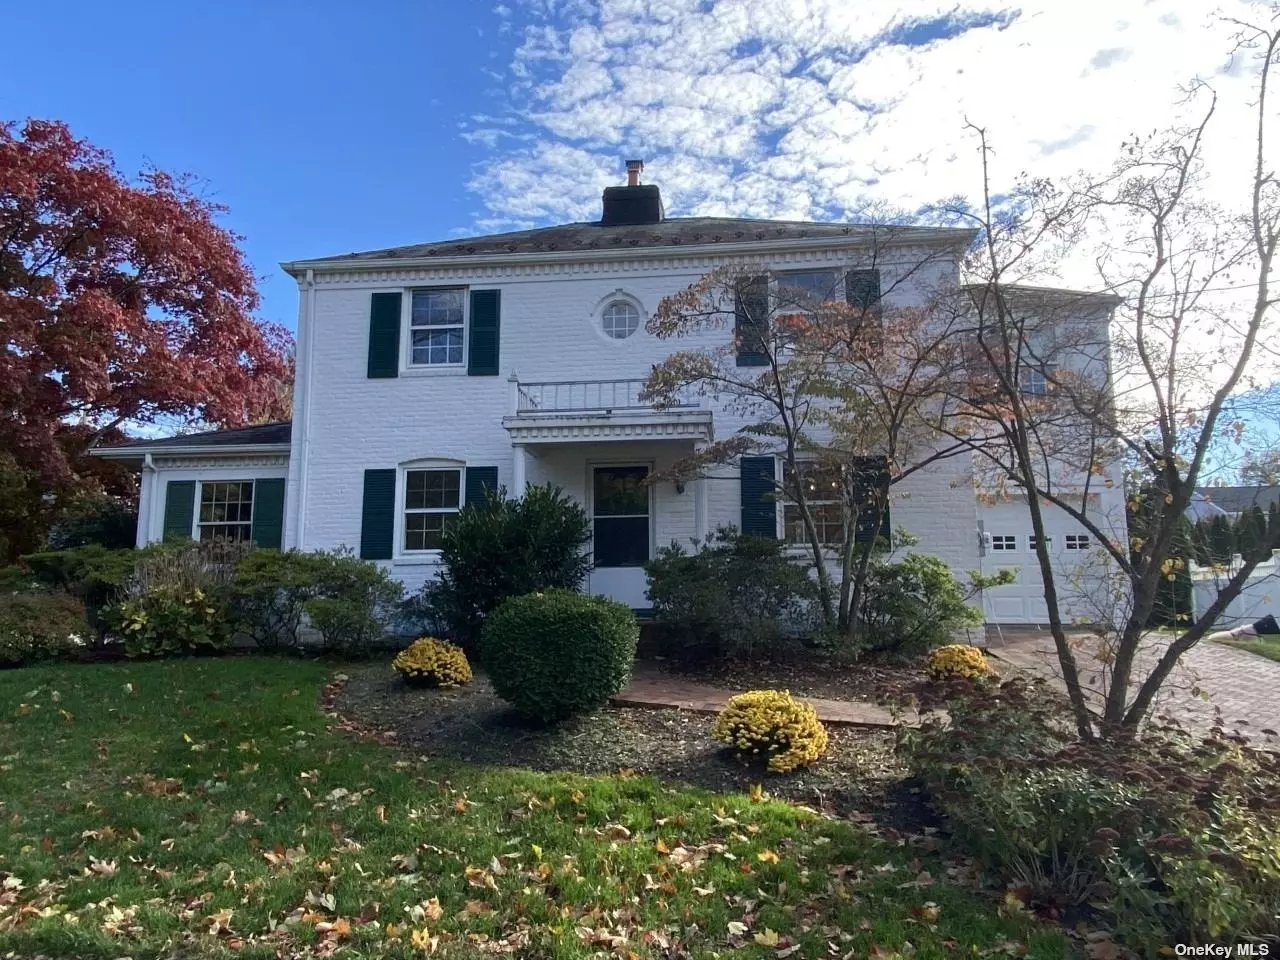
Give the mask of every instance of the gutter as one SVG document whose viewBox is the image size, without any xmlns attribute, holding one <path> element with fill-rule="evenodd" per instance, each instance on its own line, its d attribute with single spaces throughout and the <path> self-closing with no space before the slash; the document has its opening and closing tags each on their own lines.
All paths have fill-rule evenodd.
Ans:
<svg viewBox="0 0 1280 960">
<path fill-rule="evenodd" d="M 87 453 L 106 459 L 135 459 L 142 457 L 145 465 L 153 470 L 152 456 L 208 455 L 223 454 L 243 455 L 285 453 L 290 452 L 290 443 L 278 444 L 261 444 L 166 446 L 156 445 L 122 446 L 91 448 Z"/>
</svg>

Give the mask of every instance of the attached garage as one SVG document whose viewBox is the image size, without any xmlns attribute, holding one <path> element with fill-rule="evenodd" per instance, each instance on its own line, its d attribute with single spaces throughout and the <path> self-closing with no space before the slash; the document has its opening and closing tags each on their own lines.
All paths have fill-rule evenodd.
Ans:
<svg viewBox="0 0 1280 960">
<path fill-rule="evenodd" d="M 991 575 L 1002 569 L 1013 569 L 1017 578 L 1013 584 L 983 591 L 983 611 L 989 623 L 1047 625 L 1048 616 L 1029 512 L 1024 500 L 978 506 L 983 575 Z M 1114 603 L 1109 583 L 1109 563 L 1096 538 L 1065 513 L 1055 508 L 1046 508 L 1045 517 L 1050 553 L 1059 593 L 1060 612 L 1065 622 L 1095 622 L 1107 616 Z"/>
</svg>

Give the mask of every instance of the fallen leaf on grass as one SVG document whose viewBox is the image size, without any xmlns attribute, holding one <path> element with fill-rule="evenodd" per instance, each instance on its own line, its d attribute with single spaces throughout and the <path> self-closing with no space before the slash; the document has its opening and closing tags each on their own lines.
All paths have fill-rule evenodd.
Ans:
<svg viewBox="0 0 1280 960">
<path fill-rule="evenodd" d="M 88 870 L 95 874 L 105 877 L 114 877 L 117 871 L 117 862 L 114 860 L 103 860 L 91 856 Z"/>
<path fill-rule="evenodd" d="M 780 861 L 780 857 L 774 852 L 770 850 L 765 850 L 757 853 L 757 858 L 760 862 L 769 863 L 777 863 Z"/>
<path fill-rule="evenodd" d="M 768 947 L 777 947 L 780 942 L 780 937 L 778 933 L 767 927 L 764 931 L 758 932 L 754 935 L 753 939 L 757 944 Z"/>
</svg>

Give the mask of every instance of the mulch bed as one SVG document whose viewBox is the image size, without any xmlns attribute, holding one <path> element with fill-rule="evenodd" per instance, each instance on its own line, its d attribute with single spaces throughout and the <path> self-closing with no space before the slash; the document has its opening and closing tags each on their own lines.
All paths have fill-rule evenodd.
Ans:
<svg viewBox="0 0 1280 960">
<path fill-rule="evenodd" d="M 887 705 L 910 696 L 925 679 L 922 665 L 917 663 L 906 664 L 869 658 L 857 661 L 839 658 L 810 657 L 788 658 L 753 658 L 749 660 L 719 660 L 703 664 L 689 664 L 669 659 L 654 658 L 643 661 L 648 665 L 682 678 L 734 690 L 767 689 L 787 689 L 794 695 L 832 699 L 861 700 Z"/>
<path fill-rule="evenodd" d="M 760 783 L 769 794 L 842 816 L 861 814 L 898 829 L 917 829 L 934 821 L 893 753 L 893 731 L 831 727 L 828 757 L 806 770 L 782 776 L 744 767 L 712 738 L 713 717 L 677 710 L 609 707 L 550 728 L 530 726 L 493 692 L 483 674 L 466 687 L 445 691 L 409 687 L 385 662 L 348 665 L 327 692 L 326 707 L 339 713 L 357 728 L 414 755 L 503 766 L 593 774 L 632 771 L 716 791 L 746 791 Z"/>
</svg>

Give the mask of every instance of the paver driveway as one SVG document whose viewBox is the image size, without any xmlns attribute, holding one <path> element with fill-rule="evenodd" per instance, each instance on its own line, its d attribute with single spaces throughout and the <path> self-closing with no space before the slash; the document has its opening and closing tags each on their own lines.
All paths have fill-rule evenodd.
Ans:
<svg viewBox="0 0 1280 960">
<path fill-rule="evenodd" d="M 1221 710 L 1226 727 L 1258 739 L 1262 729 L 1280 730 L 1280 663 L 1225 645 L 1202 641 L 1185 654 L 1159 697 L 1153 715 L 1168 715 L 1191 728 L 1208 730 L 1217 709 Z M 988 630 L 988 642 L 991 653 L 1002 661 L 1061 683 L 1057 655 L 1049 632 L 1018 627 Z M 1101 690 L 1102 668 L 1093 651 L 1096 638 L 1083 634 L 1072 634 L 1085 683 L 1097 694 Z M 1144 677 L 1172 637 L 1166 634 L 1150 633 L 1139 653 L 1138 669 Z"/>
</svg>

